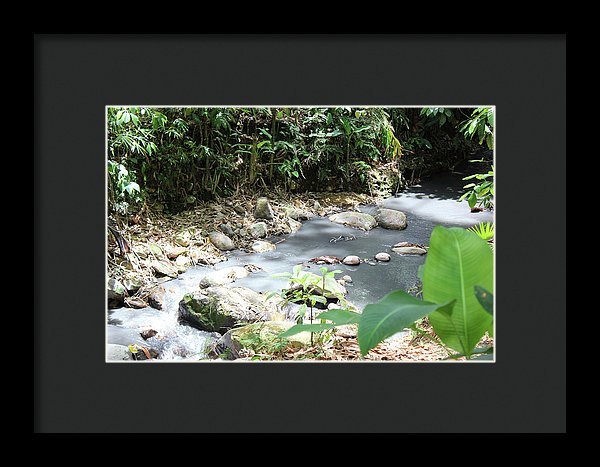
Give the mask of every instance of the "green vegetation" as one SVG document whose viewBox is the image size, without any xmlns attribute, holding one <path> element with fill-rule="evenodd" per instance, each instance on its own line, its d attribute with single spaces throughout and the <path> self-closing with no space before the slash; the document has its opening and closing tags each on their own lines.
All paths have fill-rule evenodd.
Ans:
<svg viewBox="0 0 600 467">
<path fill-rule="evenodd" d="M 472 109 L 458 108 L 276 108 L 266 107 L 244 108 L 197 108 L 107 107 L 107 124 L 109 212 L 123 215 L 138 212 L 147 204 L 157 204 L 172 212 L 189 209 L 198 201 L 249 191 L 270 190 L 299 191 L 350 191 L 389 195 L 430 173 L 451 168 L 477 146 L 473 139 L 475 135 L 490 145 L 493 116 L 491 108 Z"/>
</svg>

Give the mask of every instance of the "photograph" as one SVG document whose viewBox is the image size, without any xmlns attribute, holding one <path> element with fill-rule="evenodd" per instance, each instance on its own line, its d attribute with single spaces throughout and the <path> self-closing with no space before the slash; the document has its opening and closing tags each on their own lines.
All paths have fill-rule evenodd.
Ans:
<svg viewBox="0 0 600 467">
<path fill-rule="evenodd" d="M 106 202 L 106 363 L 275 363 L 382 363 L 495 363 L 495 162 L 495 104 L 491 103 L 447 106 L 379 106 L 361 105 L 285 106 L 109 105 L 105 106 Z"/>
</svg>

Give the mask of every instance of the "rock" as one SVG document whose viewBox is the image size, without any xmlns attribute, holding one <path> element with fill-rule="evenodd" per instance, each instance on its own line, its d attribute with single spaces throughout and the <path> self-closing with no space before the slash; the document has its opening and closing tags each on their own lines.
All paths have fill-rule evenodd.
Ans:
<svg viewBox="0 0 600 467">
<path fill-rule="evenodd" d="M 275 217 L 272 209 L 267 198 L 262 197 L 258 198 L 254 212 L 254 217 L 258 219 L 264 219 L 271 220 Z"/>
<path fill-rule="evenodd" d="M 380 208 L 377 215 L 377 221 L 380 226 L 385 229 L 402 230 L 407 227 L 407 218 L 405 213 L 401 211 L 392 209 L 384 208 Z"/>
<path fill-rule="evenodd" d="M 263 238 L 267 236 L 267 224 L 263 222 L 258 222 L 253 224 L 248 227 L 247 231 L 249 235 L 253 238 Z"/>
<path fill-rule="evenodd" d="M 377 225 L 377 220 L 372 216 L 370 214 L 352 211 L 347 211 L 341 213 L 335 214 L 329 217 L 331 221 L 352 227 L 357 228 L 364 230 L 370 230 Z"/>
<path fill-rule="evenodd" d="M 287 217 L 296 221 L 308 220 L 312 217 L 311 216 L 310 214 L 303 211 L 299 210 L 292 206 L 285 206 L 284 209 L 285 214 Z"/>
<path fill-rule="evenodd" d="M 151 266 L 158 275 L 166 276 L 174 278 L 178 277 L 178 272 L 176 268 L 170 263 L 166 261 L 154 260 L 151 262 Z"/>
<path fill-rule="evenodd" d="M 202 330 L 213 332 L 225 332 L 236 325 L 282 318 L 279 308 L 278 302 L 272 299 L 268 300 L 261 294 L 245 287 L 233 287 L 215 286 L 184 295 L 179 304 L 178 316 L 180 321 Z"/>
<path fill-rule="evenodd" d="M 274 347 L 280 350 L 289 349 L 299 349 L 311 345 L 311 332 L 302 332 L 286 338 L 279 338 L 278 335 L 290 328 L 295 323 L 288 321 L 267 321 L 265 322 L 255 323 L 231 329 L 224 334 L 215 344 L 215 348 L 218 348 L 221 358 L 232 359 L 236 359 L 240 357 L 240 353 L 242 349 L 250 350 L 256 353 L 271 353 Z"/>
<path fill-rule="evenodd" d="M 223 251 L 234 250 L 235 246 L 232 240 L 226 235 L 221 232 L 214 231 L 209 234 L 209 239 L 214 246 Z"/>
<path fill-rule="evenodd" d="M 276 245 L 270 242 L 257 240 L 252 245 L 252 250 L 258 253 L 261 253 L 275 250 L 276 249 Z"/>
<path fill-rule="evenodd" d="M 353 279 L 348 275 L 343 275 L 341 279 L 345 281 L 347 283 L 352 283 L 353 281 Z"/>
<path fill-rule="evenodd" d="M 164 296 L 166 292 L 165 288 L 162 286 L 155 286 L 150 292 L 147 298 L 149 306 L 153 308 L 158 310 L 162 310 L 164 300 Z"/>
<path fill-rule="evenodd" d="M 392 250 L 393 251 L 400 254 L 409 255 L 422 255 L 428 252 L 424 249 L 419 247 L 413 246 L 406 246 L 404 247 L 393 247 Z"/>
<path fill-rule="evenodd" d="M 148 304 L 142 299 L 138 297 L 126 297 L 124 301 L 127 306 L 131 308 L 138 309 L 144 308 L 148 306 Z"/>
<path fill-rule="evenodd" d="M 218 226 L 219 230 L 226 235 L 230 237 L 233 235 L 234 235 L 234 231 L 230 224 L 228 223 L 223 223 Z"/>
<path fill-rule="evenodd" d="M 136 277 L 130 277 L 132 278 L 128 278 L 124 279 L 122 283 L 123 285 L 130 295 L 136 292 L 142 287 L 143 283 L 143 282 L 140 278 Z"/>
<path fill-rule="evenodd" d="M 112 278 L 107 281 L 107 296 L 108 308 L 118 308 L 122 306 L 124 302 L 126 291 L 125 287 L 120 282 Z"/>
<path fill-rule="evenodd" d="M 338 303 L 329 303 L 327 306 L 328 311 L 329 310 L 338 309 L 343 309 L 342 305 Z"/>
<path fill-rule="evenodd" d="M 361 263 L 361 261 L 360 257 L 353 255 L 349 255 L 344 258 L 342 262 L 347 265 L 357 265 Z"/>
<path fill-rule="evenodd" d="M 291 233 L 295 233 L 296 232 L 302 227 L 302 223 L 295 220 L 291 218 L 289 218 L 288 221 Z"/>
<path fill-rule="evenodd" d="M 244 208 L 243 207 L 239 205 L 235 205 L 233 209 L 234 209 L 235 212 L 241 216 L 245 216 L 246 212 Z"/>
<path fill-rule="evenodd" d="M 391 260 L 391 256 L 388 253 L 382 252 L 375 254 L 375 258 L 377 261 L 386 262 L 387 262 Z"/>
<path fill-rule="evenodd" d="M 187 251 L 186 247 L 179 246 L 177 247 L 173 247 L 168 249 L 166 253 L 167 258 L 171 259 L 175 259 L 176 258 Z"/>
<path fill-rule="evenodd" d="M 155 336 L 157 333 L 157 331 L 153 329 L 148 329 L 140 332 L 140 336 L 145 340 L 149 339 L 151 337 Z"/>
<path fill-rule="evenodd" d="M 106 349 L 106 361 L 116 361 L 131 360 L 133 359 L 128 347 L 123 345 L 115 344 L 107 344 Z"/>
<path fill-rule="evenodd" d="M 322 207 L 318 200 L 315 200 L 313 204 L 313 209 L 317 211 L 323 210 L 322 209 Z"/>
<path fill-rule="evenodd" d="M 178 266 L 189 266 L 189 265 L 192 261 L 189 257 L 184 255 L 185 256 L 178 256 L 176 260 L 175 261 L 175 265 Z"/>
<path fill-rule="evenodd" d="M 199 286 L 200 288 L 204 288 L 223 285 L 234 282 L 236 280 L 248 276 L 250 273 L 245 267 L 235 266 L 214 271 L 209 273 L 200 281 Z"/>
</svg>

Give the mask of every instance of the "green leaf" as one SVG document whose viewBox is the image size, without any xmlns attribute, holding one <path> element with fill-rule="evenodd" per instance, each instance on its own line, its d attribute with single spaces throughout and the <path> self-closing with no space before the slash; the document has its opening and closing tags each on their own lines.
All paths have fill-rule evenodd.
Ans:
<svg viewBox="0 0 600 467">
<path fill-rule="evenodd" d="M 493 294 L 484 288 L 477 285 L 474 286 L 475 294 L 477 299 L 482 306 L 489 314 L 493 316 Z"/>
<path fill-rule="evenodd" d="M 451 309 L 441 309 L 430 314 L 429 319 L 436 333 L 447 346 L 468 356 L 491 324 L 492 317 L 481 305 L 473 292 L 475 284 L 489 291 L 493 291 L 493 254 L 487 242 L 472 232 L 457 227 L 451 228 L 436 226 L 432 232 L 423 274 L 423 298 L 428 301 L 440 303 L 455 299 L 457 304 Z"/>
<path fill-rule="evenodd" d="M 293 326 L 279 335 L 278 337 L 281 338 L 289 337 L 302 332 L 318 332 L 335 328 L 335 324 L 320 323 L 315 324 L 298 324 Z"/>
<path fill-rule="evenodd" d="M 385 295 L 378 303 L 366 305 L 359 322 L 358 335 L 358 341 L 361 353 L 363 356 L 385 339 L 403 330 L 419 319 L 430 314 L 441 307 L 452 307 L 454 300 L 441 304 L 419 300 L 401 289 Z"/>
<path fill-rule="evenodd" d="M 353 324 L 358 323 L 362 315 L 359 313 L 353 312 L 349 310 L 343 309 L 332 309 L 319 314 L 316 319 L 324 319 L 334 322 L 332 323 L 338 326 L 340 325 Z"/>
</svg>

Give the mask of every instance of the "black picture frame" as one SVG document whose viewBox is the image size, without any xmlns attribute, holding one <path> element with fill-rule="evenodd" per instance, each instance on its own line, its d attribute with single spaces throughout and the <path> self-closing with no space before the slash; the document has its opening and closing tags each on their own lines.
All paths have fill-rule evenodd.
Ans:
<svg viewBox="0 0 600 467">
<path fill-rule="evenodd" d="M 34 431 L 40 433 L 304 433 L 563 433 L 566 427 L 566 35 L 95 35 L 39 35 L 34 37 Z M 263 364 L 143 364 L 117 365 L 105 363 L 104 106 L 138 104 L 171 105 L 496 105 L 497 256 L 496 261 L 497 339 L 500 350 L 494 364 Z"/>
</svg>

